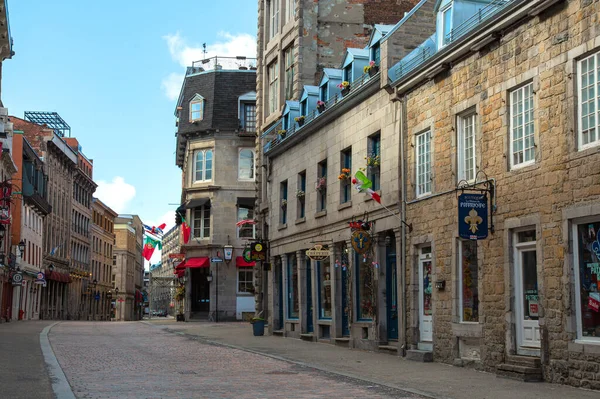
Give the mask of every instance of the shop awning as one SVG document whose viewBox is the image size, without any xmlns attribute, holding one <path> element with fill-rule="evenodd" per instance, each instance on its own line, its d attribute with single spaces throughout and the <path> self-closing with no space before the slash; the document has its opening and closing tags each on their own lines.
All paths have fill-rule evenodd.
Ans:
<svg viewBox="0 0 600 399">
<path fill-rule="evenodd" d="M 252 262 L 248 262 L 241 256 L 237 256 L 236 259 L 236 266 L 239 267 L 253 267 L 255 266 L 255 262 L 253 260 Z"/>
<path fill-rule="evenodd" d="M 184 269 L 180 270 L 177 270 L 173 273 L 179 278 L 184 277 L 185 271 Z"/>
<path fill-rule="evenodd" d="M 194 209 L 194 208 L 202 206 L 209 202 L 210 202 L 210 198 L 195 198 L 190 200 L 184 205 L 185 209 Z"/>
<path fill-rule="evenodd" d="M 210 265 L 210 261 L 208 257 L 196 257 L 192 258 L 189 258 L 177 265 L 175 269 L 176 271 L 183 270 L 186 268 L 198 268 L 209 267 Z"/>
<path fill-rule="evenodd" d="M 71 281 L 70 275 L 58 272 L 52 271 L 53 272 L 48 271 L 46 274 L 46 279 L 64 283 L 70 283 Z"/>
</svg>

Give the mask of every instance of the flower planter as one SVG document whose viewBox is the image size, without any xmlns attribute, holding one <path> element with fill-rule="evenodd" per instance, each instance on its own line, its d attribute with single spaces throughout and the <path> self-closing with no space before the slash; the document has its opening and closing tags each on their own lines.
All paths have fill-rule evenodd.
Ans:
<svg viewBox="0 0 600 399">
<path fill-rule="evenodd" d="M 305 119 L 301 119 L 297 121 L 298 126 L 301 127 L 303 126 L 305 121 L 303 120 Z"/>
<path fill-rule="evenodd" d="M 347 87 L 341 90 L 341 94 L 343 98 L 344 97 L 348 94 L 350 93 L 350 86 L 347 86 Z"/>
<path fill-rule="evenodd" d="M 323 113 L 325 110 L 325 105 L 319 105 L 318 104 L 317 109 L 320 112 L 318 113 Z"/>
<path fill-rule="evenodd" d="M 254 320 L 252 321 L 253 331 L 253 335 L 256 336 L 264 336 L 265 321 L 263 320 Z"/>
<path fill-rule="evenodd" d="M 375 65 L 371 67 L 368 72 L 369 76 L 371 77 L 375 75 L 379 72 L 379 66 L 377 66 Z"/>
</svg>

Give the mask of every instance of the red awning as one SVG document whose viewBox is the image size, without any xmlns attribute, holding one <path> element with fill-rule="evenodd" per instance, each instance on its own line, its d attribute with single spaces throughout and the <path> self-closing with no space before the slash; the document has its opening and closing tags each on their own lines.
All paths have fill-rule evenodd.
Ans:
<svg viewBox="0 0 600 399">
<path fill-rule="evenodd" d="M 208 257 L 197 257 L 195 258 L 190 258 L 186 259 L 185 263 L 185 267 L 188 268 L 198 268 L 209 267 L 210 265 L 210 261 Z"/>
<path fill-rule="evenodd" d="M 181 262 L 175 267 L 175 272 L 173 273 L 177 274 L 177 271 L 184 270 L 186 266 L 185 267 L 186 262 L 185 260 Z"/>
<path fill-rule="evenodd" d="M 254 261 L 250 262 L 245 261 L 245 259 L 241 256 L 237 256 L 236 259 L 236 266 L 239 267 L 253 267 L 255 266 L 255 262 Z"/>
<path fill-rule="evenodd" d="M 71 281 L 70 275 L 58 272 L 52 271 L 53 272 L 48 271 L 46 274 L 46 279 L 64 283 L 70 283 Z"/>
<path fill-rule="evenodd" d="M 186 270 L 179 270 L 175 271 L 175 273 L 176 274 L 178 278 L 184 277 L 185 271 Z"/>
</svg>

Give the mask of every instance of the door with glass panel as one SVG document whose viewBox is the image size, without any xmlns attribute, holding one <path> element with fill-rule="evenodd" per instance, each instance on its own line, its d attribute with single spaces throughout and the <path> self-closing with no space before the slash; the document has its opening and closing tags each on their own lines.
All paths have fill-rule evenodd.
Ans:
<svg viewBox="0 0 600 399">
<path fill-rule="evenodd" d="M 514 274 L 516 330 L 517 346 L 517 353 L 525 355 L 534 355 L 539 349 L 541 345 L 539 322 L 539 298 L 537 274 L 537 265 L 536 242 L 535 230 L 517 232 L 514 237 L 515 246 L 514 259 Z"/>
<path fill-rule="evenodd" d="M 418 268 L 419 274 L 419 319 L 420 341 L 423 342 L 431 342 L 433 338 L 432 305 L 432 262 L 431 247 L 425 247 L 420 249 Z"/>
<path fill-rule="evenodd" d="M 306 287 L 307 309 L 307 332 L 311 334 L 314 330 L 313 320 L 312 287 L 312 277 L 311 260 L 306 258 Z"/>
<path fill-rule="evenodd" d="M 391 249 L 395 248 L 395 243 L 386 249 L 386 298 L 387 320 L 387 334 L 389 340 L 398 340 L 398 310 L 397 283 L 396 260 L 396 253 Z"/>
</svg>

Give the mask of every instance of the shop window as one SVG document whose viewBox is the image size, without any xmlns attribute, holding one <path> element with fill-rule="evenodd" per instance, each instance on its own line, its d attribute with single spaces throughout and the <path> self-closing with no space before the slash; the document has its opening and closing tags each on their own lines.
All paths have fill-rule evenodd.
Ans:
<svg viewBox="0 0 600 399">
<path fill-rule="evenodd" d="M 533 85 L 530 83 L 515 90 L 510 93 L 510 128 L 511 168 L 526 166 L 535 162 L 535 154 L 533 100 Z"/>
<path fill-rule="evenodd" d="M 318 315 L 319 319 L 331 319 L 332 315 L 332 308 L 331 265 L 329 259 L 325 259 L 325 260 L 317 262 L 318 287 L 319 293 L 318 299 L 319 303 L 319 311 Z"/>
<path fill-rule="evenodd" d="M 478 322 L 479 318 L 478 274 L 477 247 L 477 240 L 464 240 L 459 242 L 459 268 L 460 312 L 461 322 Z"/>
<path fill-rule="evenodd" d="M 299 319 L 299 311 L 298 288 L 298 271 L 296 259 L 296 254 L 289 254 L 287 258 L 288 258 L 287 267 L 288 271 L 287 275 L 288 279 L 287 283 L 288 305 L 288 319 Z"/>
<path fill-rule="evenodd" d="M 253 269 L 249 267 L 245 267 L 243 268 L 238 268 L 238 288 L 237 293 L 254 293 L 253 278 Z"/>
<path fill-rule="evenodd" d="M 595 146 L 600 145 L 600 135 L 598 131 L 600 128 L 600 118 L 598 112 L 600 109 L 600 91 L 598 87 L 600 76 L 600 52 L 578 61 L 578 86 L 579 90 L 578 103 L 578 116 L 579 120 L 578 129 L 578 147 L 580 150 Z"/>
<path fill-rule="evenodd" d="M 355 260 L 355 264 L 358 265 L 356 273 L 357 309 L 357 316 L 358 320 L 372 320 L 374 316 L 376 305 L 375 303 L 376 299 L 374 283 L 374 275 L 372 263 L 373 259 L 369 257 L 362 257 L 364 256 L 356 253 Z"/>
<path fill-rule="evenodd" d="M 580 339 L 591 340 L 600 342 L 600 291 L 599 287 L 600 281 L 600 219 L 596 219 L 585 223 L 576 224 L 573 230 L 575 254 L 574 255 L 576 275 L 577 316 L 578 336 Z"/>
</svg>

